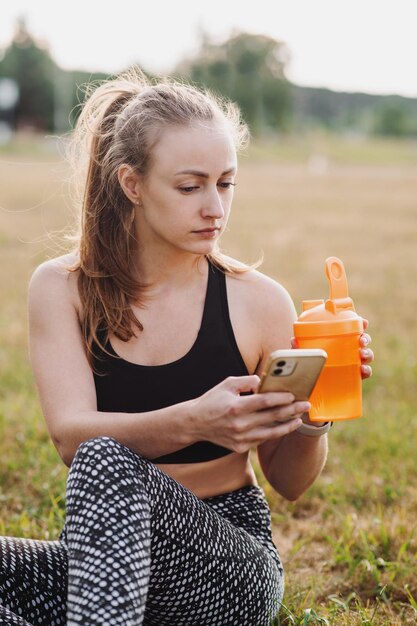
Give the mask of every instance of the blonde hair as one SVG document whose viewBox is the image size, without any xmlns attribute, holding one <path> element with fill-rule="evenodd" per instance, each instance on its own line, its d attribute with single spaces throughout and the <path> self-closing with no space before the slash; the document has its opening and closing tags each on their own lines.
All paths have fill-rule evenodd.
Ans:
<svg viewBox="0 0 417 626">
<path fill-rule="evenodd" d="M 82 327 L 89 359 L 92 364 L 94 343 L 104 350 L 110 333 L 126 342 L 144 327 L 132 312 L 131 303 L 140 303 L 143 287 L 133 274 L 132 257 L 135 242 L 132 217 L 132 204 L 123 191 L 118 179 L 118 169 L 123 164 L 128 164 L 136 171 L 146 175 L 151 165 L 153 148 L 157 142 L 158 132 L 168 127 L 189 125 L 198 122 L 224 121 L 229 129 L 237 150 L 241 149 L 249 139 L 248 127 L 242 120 L 238 107 L 232 102 L 223 100 L 207 91 L 202 92 L 193 86 L 168 79 L 153 83 L 139 69 L 133 69 L 112 80 L 106 81 L 96 88 L 94 84 L 88 87 L 88 95 L 76 125 L 71 144 L 71 159 L 78 169 L 83 167 L 82 186 L 79 201 L 81 212 L 79 231 L 75 237 L 79 261 L 69 269 L 78 272 L 78 286 L 83 312 Z M 248 269 L 227 260 L 217 248 L 208 258 L 223 271 L 239 273 Z"/>
</svg>

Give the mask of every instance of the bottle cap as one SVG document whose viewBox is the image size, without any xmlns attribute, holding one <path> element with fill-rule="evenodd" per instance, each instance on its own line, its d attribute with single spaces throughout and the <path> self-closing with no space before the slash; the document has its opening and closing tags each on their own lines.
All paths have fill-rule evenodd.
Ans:
<svg viewBox="0 0 417 626">
<path fill-rule="evenodd" d="M 363 320 L 355 311 L 353 302 L 349 295 L 346 274 L 342 261 L 335 257 L 328 257 L 325 263 L 325 268 L 330 288 L 330 297 L 326 300 L 311 300 L 303 301 L 302 312 L 294 324 L 295 337 L 308 337 L 358 333 L 363 332 Z"/>
</svg>

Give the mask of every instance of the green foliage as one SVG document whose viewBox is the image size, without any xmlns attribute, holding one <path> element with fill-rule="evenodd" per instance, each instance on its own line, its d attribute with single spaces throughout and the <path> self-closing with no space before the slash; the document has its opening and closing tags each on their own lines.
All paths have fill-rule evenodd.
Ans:
<svg viewBox="0 0 417 626">
<path fill-rule="evenodd" d="M 12 78 L 17 82 L 19 89 L 19 99 L 14 116 L 14 123 L 17 129 L 31 128 L 40 131 L 48 131 L 66 132 L 71 128 L 78 114 L 78 106 L 84 99 L 84 94 L 82 88 L 84 84 L 103 80 L 109 77 L 107 73 L 79 71 L 67 71 L 60 68 L 52 58 L 46 46 L 36 41 L 27 30 L 24 20 L 19 20 L 15 36 L 0 58 L 0 78 Z"/>
<path fill-rule="evenodd" d="M 291 87 L 285 76 L 286 56 L 286 48 L 283 43 L 266 36 L 240 33 L 220 45 L 211 44 L 204 39 L 199 55 L 194 59 L 180 64 L 174 72 L 196 83 L 204 86 L 238 103 L 245 119 L 254 134 L 270 129 L 283 131 L 288 129 L 292 107 Z"/>
<path fill-rule="evenodd" d="M 17 82 L 20 94 L 15 115 L 15 121 L 18 127 L 30 126 L 38 129 L 53 130 L 54 94 L 54 74 L 56 66 L 47 49 L 37 44 L 26 29 L 24 22 L 20 20 L 16 34 L 12 42 L 5 52 L 0 64 L 0 77 L 13 78 Z"/>
<path fill-rule="evenodd" d="M 377 108 L 375 119 L 375 133 L 381 135 L 399 137 L 408 135 L 412 129 L 412 122 L 411 115 L 403 104 L 394 102 L 389 102 Z M 415 130 L 417 130 L 417 125 L 415 122 Z"/>
<path fill-rule="evenodd" d="M 397 137 L 417 135 L 417 99 L 393 95 L 389 96 L 381 96 L 362 93 L 353 93 L 335 92 L 330 89 L 302 87 L 293 85 L 293 104 L 294 126 L 300 130 L 304 130 L 319 127 L 339 132 L 344 131 L 349 131 L 364 135 L 372 134 Z"/>
<path fill-rule="evenodd" d="M 385 136 L 417 136 L 417 99 L 356 93 L 340 93 L 325 89 L 301 87 L 290 83 L 285 76 L 289 53 L 285 44 L 268 36 L 239 33 L 217 46 L 203 36 L 200 52 L 195 58 L 182 61 L 172 73 L 225 96 L 238 104 L 254 135 L 286 134 L 290 131 L 302 131 L 321 128 L 339 132 L 347 131 L 363 135 L 375 134 Z M 13 119 L 18 128 L 30 127 L 43 131 L 67 132 L 74 124 L 79 112 L 79 106 L 84 100 L 83 84 L 109 79 L 108 73 L 100 72 L 65 71 L 58 67 L 44 44 L 35 41 L 26 28 L 24 21 L 19 22 L 14 39 L 0 57 L 0 77 L 16 79 L 20 90 L 20 99 Z"/>
</svg>

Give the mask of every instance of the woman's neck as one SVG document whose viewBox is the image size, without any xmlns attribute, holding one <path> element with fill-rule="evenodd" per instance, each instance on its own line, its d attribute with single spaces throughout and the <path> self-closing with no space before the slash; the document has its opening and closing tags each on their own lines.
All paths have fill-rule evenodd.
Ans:
<svg viewBox="0 0 417 626">
<path fill-rule="evenodd" d="M 201 276 L 206 274 L 207 264 L 206 258 L 202 255 L 198 256 L 193 254 L 186 253 L 174 254 L 153 254 L 149 252 L 138 253 L 137 260 L 137 265 L 141 284 L 145 286 L 146 292 L 154 294 L 164 291 L 180 288 Z"/>
</svg>

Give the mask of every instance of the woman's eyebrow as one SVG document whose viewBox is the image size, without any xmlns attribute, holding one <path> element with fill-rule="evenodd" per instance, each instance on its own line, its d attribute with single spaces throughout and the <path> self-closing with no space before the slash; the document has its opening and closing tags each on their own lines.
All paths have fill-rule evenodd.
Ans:
<svg viewBox="0 0 417 626">
<path fill-rule="evenodd" d="M 188 174 L 189 174 L 197 176 L 204 178 L 209 178 L 209 174 L 196 170 L 191 169 L 187 169 L 175 173 L 175 175 Z M 221 176 L 228 175 L 226 174 L 234 173 L 236 170 L 235 166 L 231 168 L 222 172 Z"/>
</svg>

